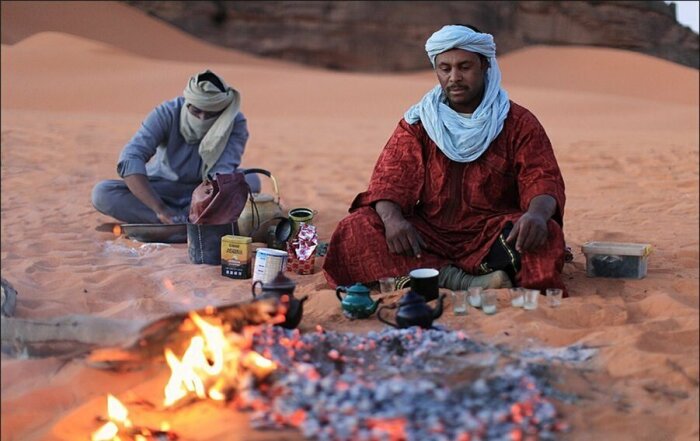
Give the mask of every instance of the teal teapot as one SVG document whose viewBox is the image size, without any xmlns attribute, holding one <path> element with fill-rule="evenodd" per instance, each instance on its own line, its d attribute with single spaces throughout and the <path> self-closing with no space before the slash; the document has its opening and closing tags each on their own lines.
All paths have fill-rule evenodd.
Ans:
<svg viewBox="0 0 700 441">
<path fill-rule="evenodd" d="M 344 314 L 350 318 L 366 318 L 375 312 L 382 299 L 373 301 L 370 296 L 370 290 L 359 282 L 352 286 L 338 286 L 336 290 L 336 295 L 340 302 Z M 346 293 L 344 298 L 341 296 L 341 291 Z"/>
</svg>

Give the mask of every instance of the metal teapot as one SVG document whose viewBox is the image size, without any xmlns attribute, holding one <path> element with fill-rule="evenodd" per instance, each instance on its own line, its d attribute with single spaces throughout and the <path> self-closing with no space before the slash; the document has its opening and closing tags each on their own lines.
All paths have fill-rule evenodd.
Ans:
<svg viewBox="0 0 700 441">
<path fill-rule="evenodd" d="M 382 301 L 382 299 L 374 301 L 371 298 L 369 289 L 360 283 L 350 286 L 338 286 L 336 289 L 336 295 L 340 302 L 343 311 L 345 315 L 351 318 L 367 318 L 376 311 L 377 307 Z M 344 291 L 346 294 L 344 298 L 339 294 Z"/>
<path fill-rule="evenodd" d="M 273 175 L 267 170 L 256 168 L 251 168 L 243 171 L 245 175 L 253 173 L 262 174 L 270 178 L 273 188 L 273 194 L 257 193 L 251 194 L 237 221 L 238 229 L 238 235 L 252 237 L 254 242 L 267 242 L 267 230 L 278 223 L 280 218 L 284 218 L 284 211 L 281 206 L 280 201 L 280 196 L 277 181 Z"/>
<path fill-rule="evenodd" d="M 396 328 L 407 328 L 413 326 L 420 326 L 421 328 L 428 329 L 432 327 L 432 322 L 441 316 L 443 309 L 444 294 L 440 294 L 437 300 L 437 305 L 434 310 L 427 304 L 423 296 L 410 289 L 401 299 L 398 304 L 398 309 L 396 313 L 396 323 L 387 320 L 382 317 L 381 311 L 385 309 L 395 309 L 397 305 L 379 307 L 377 314 L 378 319 L 382 322 Z"/>
<path fill-rule="evenodd" d="M 296 328 L 300 322 L 303 314 L 303 304 L 308 298 L 308 296 L 304 296 L 298 299 L 293 296 L 296 285 L 294 281 L 286 277 L 281 270 L 271 282 L 264 283 L 260 280 L 255 281 L 252 285 L 251 289 L 254 300 L 271 299 L 275 299 L 278 301 L 283 301 L 282 297 L 287 295 L 288 299 L 287 310 L 285 316 L 285 322 L 279 325 L 290 330 Z M 259 284 L 261 288 L 261 293 L 256 296 L 256 286 Z"/>
</svg>

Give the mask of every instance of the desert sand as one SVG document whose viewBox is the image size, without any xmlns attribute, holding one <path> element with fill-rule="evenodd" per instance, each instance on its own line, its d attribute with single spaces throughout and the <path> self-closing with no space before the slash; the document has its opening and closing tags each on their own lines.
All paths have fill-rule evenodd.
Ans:
<svg viewBox="0 0 700 441">
<path fill-rule="evenodd" d="M 189 76 L 209 67 L 240 91 L 251 134 L 242 165 L 269 169 L 278 180 L 284 207 L 308 206 L 318 211 L 315 220 L 321 240 L 327 241 L 355 195 L 365 189 L 375 161 L 404 111 L 436 83 L 431 70 L 408 74 L 352 74 L 326 71 L 257 57 L 209 45 L 123 4 L 108 2 L 2 2 L 2 133 L 1 252 L 2 274 L 18 290 L 17 318 L 48 318 L 74 314 L 123 319 L 149 319 L 177 311 L 250 299 L 250 281 L 223 278 L 219 267 L 189 263 L 186 244 L 142 244 L 99 229 L 113 220 L 92 209 L 89 192 L 97 181 L 115 177 L 118 154 L 154 105 L 180 94 Z M 575 405 L 562 405 L 562 412 L 573 428 L 564 440 L 689 440 L 698 438 L 699 116 L 699 71 L 644 55 L 612 49 L 579 47 L 533 47 L 499 57 L 505 87 L 512 99 L 533 111 L 549 133 L 566 183 L 565 237 L 575 256 L 565 267 L 564 276 L 570 296 L 557 311 L 543 307 L 531 312 L 506 307 L 493 317 L 477 313 L 458 318 L 447 311 L 438 322 L 474 337 L 516 346 L 587 344 L 601 348 L 589 365 L 600 387 Z M 55 359 L 14 359 L 2 355 L 2 440 L 65 439 L 53 428 L 75 408 L 109 392 L 117 394 L 143 382 L 150 373 L 114 374 Z M 581 244 L 594 240 L 649 243 L 653 246 L 646 278 L 640 280 L 587 278 Z M 312 329 L 318 324 L 330 330 L 363 332 L 384 327 L 376 320 L 349 321 L 341 315 L 338 302 L 320 270 L 321 257 L 312 276 L 291 275 L 300 294 L 310 294 L 300 329 Z"/>
</svg>

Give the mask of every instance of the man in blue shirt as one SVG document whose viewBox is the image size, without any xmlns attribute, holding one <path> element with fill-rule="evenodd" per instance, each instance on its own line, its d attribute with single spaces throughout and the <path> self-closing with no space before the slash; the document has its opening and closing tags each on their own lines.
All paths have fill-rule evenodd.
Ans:
<svg viewBox="0 0 700 441">
<path fill-rule="evenodd" d="M 107 180 L 99 182 L 92 190 L 92 205 L 102 213 L 128 223 L 158 223 L 169 224 L 186 222 L 193 190 L 207 177 L 214 178 L 217 173 L 227 174 L 236 171 L 239 167 L 248 137 L 246 118 L 240 111 L 240 94 L 212 72 L 208 70 L 191 77 L 181 96 L 164 102 L 155 108 L 143 122 L 139 130 L 121 152 L 117 166 L 117 171 L 122 180 Z M 253 192 L 260 192 L 260 180 L 256 174 L 246 175 L 246 179 Z"/>
</svg>

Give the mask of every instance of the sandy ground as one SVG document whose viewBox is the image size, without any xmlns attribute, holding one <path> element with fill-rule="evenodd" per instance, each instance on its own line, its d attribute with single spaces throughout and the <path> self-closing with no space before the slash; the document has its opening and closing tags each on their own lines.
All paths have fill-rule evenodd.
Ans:
<svg viewBox="0 0 700 441">
<path fill-rule="evenodd" d="M 223 278 L 219 267 L 189 264 L 186 245 L 144 245 L 98 229 L 111 220 L 93 210 L 89 191 L 97 180 L 116 177 L 115 165 L 120 151 L 154 105 L 179 94 L 191 74 L 210 67 L 240 91 L 251 134 L 242 166 L 267 168 L 276 176 L 285 207 L 308 206 L 318 211 L 315 220 L 321 239 L 327 241 L 355 195 L 365 189 L 375 161 L 403 112 L 436 83 L 432 71 L 397 75 L 371 75 L 330 72 L 255 57 L 207 45 L 126 6 L 110 2 L 28 3 L 2 2 L 2 142 L 1 243 L 2 275 L 19 290 L 17 317 L 46 318 L 71 314 L 146 319 L 175 311 L 249 299 L 251 282 Z M 580 343 L 602 346 L 591 366 L 601 387 L 588 399 L 561 409 L 574 428 L 564 439 L 687 440 L 698 439 L 698 71 L 635 53 L 599 48 L 533 47 L 499 58 L 505 85 L 512 99 L 535 112 L 550 136 L 567 184 L 565 236 L 576 257 L 563 273 L 571 295 L 558 310 L 543 308 L 530 313 L 506 307 L 493 317 L 475 313 L 461 319 L 447 312 L 439 322 L 478 338 L 520 346 L 532 344 L 557 346 Z M 2 356 L 2 440 L 62 439 L 53 427 L 73 409 L 108 392 L 119 393 L 145 380 L 147 373 L 120 375 L 87 369 L 77 361 L 65 364 L 57 359 L 17 360 Z M 581 244 L 594 240 L 652 243 L 645 280 L 587 279 Z M 310 294 L 301 328 L 310 329 L 319 324 L 329 329 L 360 332 L 383 327 L 376 319 L 350 322 L 341 316 L 338 301 L 319 270 L 319 258 L 315 275 L 295 276 L 300 294 Z"/>
</svg>

